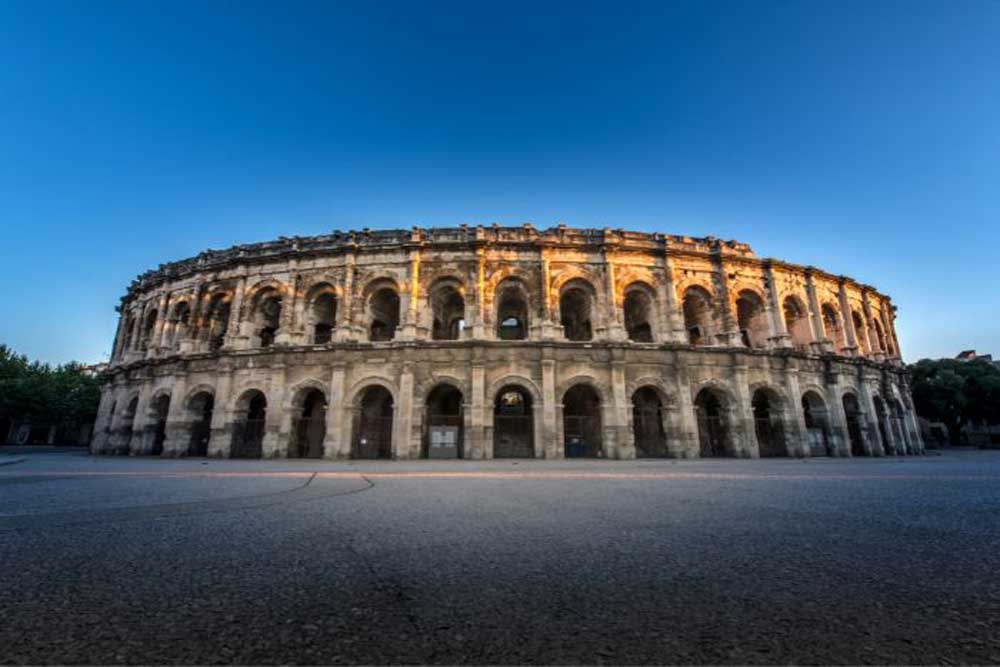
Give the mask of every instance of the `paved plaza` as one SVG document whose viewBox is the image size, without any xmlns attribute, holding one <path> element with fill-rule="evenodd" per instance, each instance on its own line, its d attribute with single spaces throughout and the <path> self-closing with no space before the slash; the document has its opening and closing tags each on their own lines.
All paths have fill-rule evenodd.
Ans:
<svg viewBox="0 0 1000 667">
<path fill-rule="evenodd" d="M 1000 452 L 957 451 L 903 459 L 389 462 L 251 461 L 92 457 L 79 450 L 0 450 L 0 663 L 915 663 L 1000 661 Z"/>
</svg>

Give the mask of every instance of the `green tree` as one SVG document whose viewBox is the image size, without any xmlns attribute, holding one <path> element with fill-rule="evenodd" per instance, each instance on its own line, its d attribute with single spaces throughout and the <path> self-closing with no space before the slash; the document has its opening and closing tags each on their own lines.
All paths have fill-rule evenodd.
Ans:
<svg viewBox="0 0 1000 667">
<path fill-rule="evenodd" d="M 924 359 L 909 367 L 912 377 L 912 394 L 917 413 L 925 418 L 945 424 L 952 442 L 958 443 L 963 426 L 971 422 L 1000 423 L 1000 369 L 990 362 L 981 360 L 963 361 L 946 359 L 940 360 Z"/>
</svg>

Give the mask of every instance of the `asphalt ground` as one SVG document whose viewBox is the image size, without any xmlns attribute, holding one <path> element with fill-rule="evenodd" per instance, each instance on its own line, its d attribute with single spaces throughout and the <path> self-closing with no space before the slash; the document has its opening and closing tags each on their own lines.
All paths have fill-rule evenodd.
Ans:
<svg viewBox="0 0 1000 667">
<path fill-rule="evenodd" d="M 370 462 L 171 460 L 93 457 L 76 450 L 0 450 L 0 566 L 0 662 L 37 664 L 180 663 L 308 664 L 323 663 L 632 663 L 874 664 L 1000 663 L 1000 452 L 951 452 L 923 457 L 845 460 Z"/>
</svg>

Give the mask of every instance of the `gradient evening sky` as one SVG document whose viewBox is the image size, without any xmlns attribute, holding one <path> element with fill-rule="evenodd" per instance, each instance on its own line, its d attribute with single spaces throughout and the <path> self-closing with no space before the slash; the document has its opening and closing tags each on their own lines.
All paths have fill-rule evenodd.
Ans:
<svg viewBox="0 0 1000 667">
<path fill-rule="evenodd" d="M 0 3 L 0 262 L 0 341 L 45 362 L 100 361 L 110 353 L 117 317 L 114 308 L 132 277 L 149 268 L 212 248 L 332 230 L 491 223 L 611 227 L 738 239 L 766 255 L 849 275 L 889 293 L 899 308 L 898 328 L 905 359 L 953 355 L 965 347 L 1000 354 L 1000 2 L 895 2 L 490 3 L 94 2 Z"/>
</svg>

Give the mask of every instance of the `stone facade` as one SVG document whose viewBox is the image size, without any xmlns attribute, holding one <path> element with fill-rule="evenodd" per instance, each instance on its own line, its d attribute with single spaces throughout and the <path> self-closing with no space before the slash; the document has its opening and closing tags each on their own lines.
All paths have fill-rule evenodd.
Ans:
<svg viewBox="0 0 1000 667">
<path fill-rule="evenodd" d="M 120 306 L 121 316 L 91 449 L 98 453 L 264 457 L 413 458 L 452 452 L 464 458 L 589 456 L 627 459 L 639 456 L 837 456 L 921 453 L 923 449 L 894 327 L 895 311 L 888 297 L 849 278 L 756 255 L 739 242 L 612 230 L 547 229 L 522 226 L 351 232 L 241 246 L 158 267 L 134 280 Z"/>
</svg>

